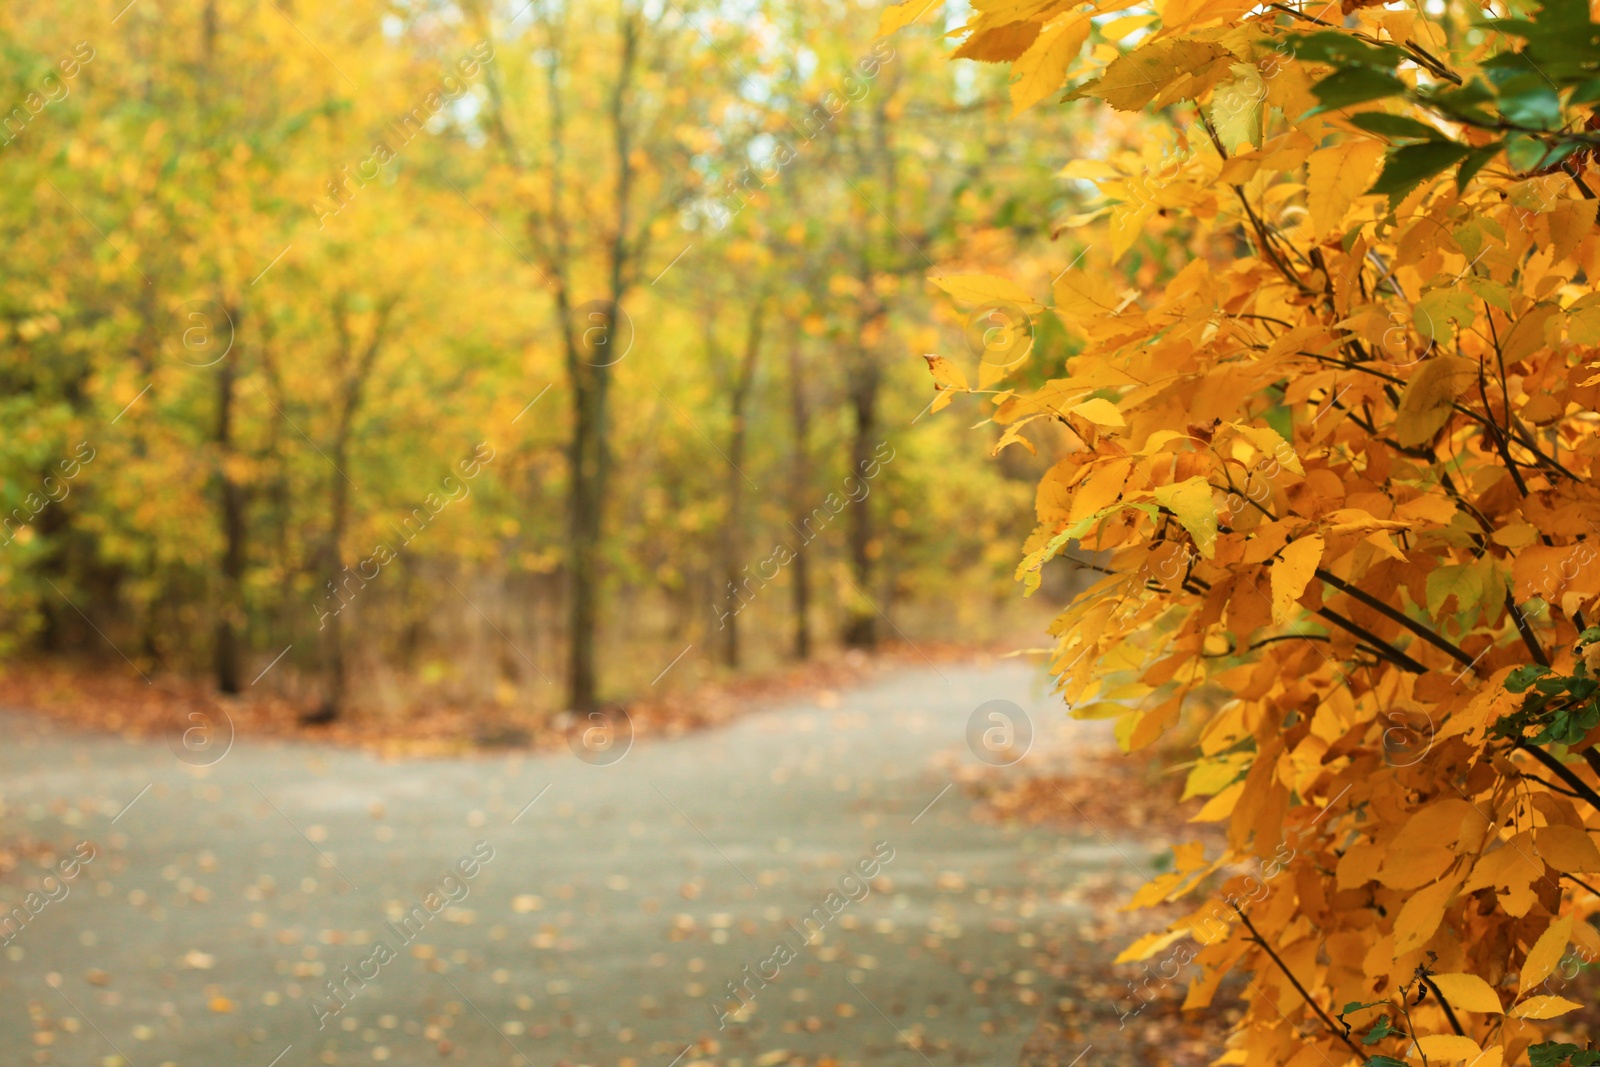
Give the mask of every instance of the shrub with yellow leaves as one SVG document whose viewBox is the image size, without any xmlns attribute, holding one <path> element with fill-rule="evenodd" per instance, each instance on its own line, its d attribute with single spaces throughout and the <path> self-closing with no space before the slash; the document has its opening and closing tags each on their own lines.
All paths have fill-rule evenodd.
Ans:
<svg viewBox="0 0 1600 1067">
<path fill-rule="evenodd" d="M 1292 852 L 1284 872 L 1231 909 L 1221 936 L 1206 905 L 1123 954 L 1144 959 L 1184 936 L 1201 943 L 1184 1008 L 1207 1009 L 1228 971 L 1248 972 L 1247 1007 L 1218 1063 L 1258 1065 L 1600 1063 L 1600 1053 L 1551 1037 L 1577 1003 L 1550 990 L 1571 960 L 1596 958 L 1600 819 L 1600 628 L 1590 627 L 1600 593 L 1600 489 L 1596 488 L 1600 246 L 1596 215 L 1600 29 L 1581 0 L 1315 5 L 1218 0 L 977 0 L 956 57 L 1010 64 L 1017 111 L 1054 97 L 1164 115 L 1181 128 L 1172 142 L 1069 165 L 1066 176 L 1093 181 L 1104 202 L 1063 225 L 1122 264 L 1181 234 L 1188 263 L 1157 278 L 1085 264 L 1055 278 L 1049 300 L 1007 278 L 936 277 L 958 301 L 1008 300 L 1059 320 L 1068 351 L 1033 353 L 1066 372 L 1029 381 L 1022 364 L 974 390 L 955 361 L 930 357 L 939 406 L 978 393 L 1009 443 L 1065 442 L 1037 490 L 1037 525 L 1017 574 L 1032 593 L 1045 564 L 1076 545 L 1101 553 L 1103 577 L 1055 620 L 1052 671 L 1076 716 L 1111 718 L 1126 750 L 1148 748 L 1190 712 L 1204 716 L 1187 793 L 1208 798 L 1196 819 L 1227 823 L 1226 852 L 1209 859 L 1191 845 L 1137 903 L 1179 900 L 1214 874 Z M 880 30 L 891 33 L 926 8 L 914 0 L 888 10 Z"/>
</svg>

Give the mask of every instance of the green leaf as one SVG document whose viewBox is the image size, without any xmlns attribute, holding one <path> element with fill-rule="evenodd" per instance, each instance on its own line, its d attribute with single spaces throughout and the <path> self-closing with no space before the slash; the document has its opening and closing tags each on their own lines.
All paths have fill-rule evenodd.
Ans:
<svg viewBox="0 0 1600 1067">
<path fill-rule="evenodd" d="M 1550 154 L 1550 148 L 1545 142 L 1522 133 L 1515 133 L 1506 138 L 1506 162 L 1510 162 L 1510 168 L 1520 174 L 1524 174 L 1539 170 L 1550 164 L 1545 162 Z"/>
<path fill-rule="evenodd" d="M 1365 112 L 1351 117 L 1349 121 L 1358 128 L 1390 138 L 1403 138 L 1429 140 L 1446 140 L 1445 135 L 1436 128 L 1409 117 L 1381 112 Z"/>
<path fill-rule="evenodd" d="M 1315 84 L 1311 89 L 1324 109 L 1336 109 L 1370 101 L 1403 94 L 1408 87 L 1396 77 L 1382 71 L 1364 67 L 1347 67 Z"/>
<path fill-rule="evenodd" d="M 1530 1064 L 1534 1067 L 1561 1067 L 1570 1055 L 1580 1051 L 1579 1046 L 1570 1043 L 1552 1042 L 1543 1042 L 1529 1046 L 1527 1050 Z"/>
<path fill-rule="evenodd" d="M 1449 342 L 1455 335 L 1454 324 L 1469 326 L 1476 318 L 1477 302 L 1472 294 L 1453 287 L 1430 290 L 1419 299 L 1413 309 L 1413 321 L 1419 333 L 1432 340 Z M 1453 568 L 1440 568 L 1431 573 L 1430 579 L 1441 572 Z M 1433 606 L 1433 597 L 1430 586 L 1430 610 L 1437 614 Z M 1464 595 L 1460 601 L 1464 609 L 1468 605 L 1468 600 Z"/>
<path fill-rule="evenodd" d="M 1463 191 L 1473 177 L 1503 149 L 1504 145 L 1502 141 L 1497 141 L 1471 150 L 1470 154 L 1462 162 L 1457 173 L 1457 189 Z"/>
<path fill-rule="evenodd" d="M 1499 107 L 1503 116 L 1512 123 L 1527 128 L 1545 130 L 1558 129 L 1562 124 L 1561 103 L 1555 89 L 1541 77 L 1534 75 L 1519 75 L 1500 85 Z"/>
<path fill-rule="evenodd" d="M 1509 291 L 1505 286 L 1486 278 L 1469 276 L 1463 279 L 1463 283 L 1480 299 L 1490 306 L 1500 309 L 1510 315 L 1513 310 Z"/>
<path fill-rule="evenodd" d="M 1539 664 L 1527 664 L 1512 671 L 1505 680 L 1505 686 L 1508 691 L 1515 694 L 1523 693 L 1538 679 L 1545 674 L 1549 673 L 1550 668 Z"/>
<path fill-rule="evenodd" d="M 1429 142 L 1401 147 L 1390 151 L 1386 157 L 1384 169 L 1377 181 L 1368 192 L 1387 194 L 1392 208 L 1423 181 L 1434 176 L 1472 153 L 1466 146 L 1447 142 Z"/>
<path fill-rule="evenodd" d="M 1391 1034 L 1393 1030 L 1390 1024 L 1389 1018 L 1386 1014 L 1379 1017 L 1363 1038 L 1363 1044 L 1370 1045 L 1374 1044 Z"/>
<path fill-rule="evenodd" d="M 1459 87 L 1436 86 L 1419 89 L 1418 94 L 1429 106 L 1444 113 L 1454 119 L 1483 127 L 1494 127 L 1499 119 L 1479 106 L 1492 102 L 1495 98 L 1493 91 L 1481 78 L 1473 77 L 1466 85 Z"/>
<path fill-rule="evenodd" d="M 1579 84 L 1569 96 L 1569 104 L 1576 105 L 1589 104 L 1600 102 L 1600 78 L 1594 78 Z"/>
<path fill-rule="evenodd" d="M 1290 35 L 1286 40 L 1297 59 L 1307 62 L 1325 63 L 1336 67 L 1363 66 L 1392 70 L 1408 57 L 1407 53 L 1396 45 L 1381 43 L 1368 44 L 1342 32 L 1325 30 L 1307 34 Z"/>
</svg>

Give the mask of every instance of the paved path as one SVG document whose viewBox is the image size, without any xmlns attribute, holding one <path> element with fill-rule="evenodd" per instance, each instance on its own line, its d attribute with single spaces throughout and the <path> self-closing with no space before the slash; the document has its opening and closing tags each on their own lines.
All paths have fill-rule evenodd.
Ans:
<svg viewBox="0 0 1600 1067">
<path fill-rule="evenodd" d="M 1071 955 L 1088 914 L 1068 891 L 1086 875 L 1123 878 L 1155 848 L 978 824 L 947 767 L 972 760 L 963 739 L 972 709 L 996 697 L 1023 704 L 1043 729 L 1063 716 L 1027 667 L 901 669 L 823 709 L 812 699 L 751 714 L 724 729 L 635 746 L 619 763 L 592 767 L 567 752 L 399 762 L 323 747 L 239 740 L 213 767 L 183 766 L 163 743 L 64 733 L 19 716 L 0 719 L 8 743 L 0 753 L 6 831 L 57 845 L 59 862 L 79 839 L 93 843 L 97 855 L 19 931 L 0 963 L 0 1061 L 96 1066 L 293 1067 L 323 1063 L 760 1067 L 783 1063 L 1012 1065 L 1040 1016 L 1063 994 L 1041 970 L 1046 946 Z M 729 982 L 772 970 L 746 986 L 754 1003 L 719 1031 L 712 1006 Z M 874 850 L 884 861 L 873 887 L 859 900 L 828 896 Z M 19 905 L 45 871 L 30 857 L 0 885 L 0 904 Z M 349 973 L 342 1009 L 324 984 Z M 417 904 L 408 941 L 398 920 Z"/>
</svg>

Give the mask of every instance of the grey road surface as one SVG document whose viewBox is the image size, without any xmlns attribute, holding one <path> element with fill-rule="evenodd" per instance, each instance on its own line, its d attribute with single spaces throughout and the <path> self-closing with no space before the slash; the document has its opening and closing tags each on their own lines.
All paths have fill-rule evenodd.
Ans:
<svg viewBox="0 0 1600 1067">
<path fill-rule="evenodd" d="M 67 732 L 21 715 L 1 717 L 0 775 L 6 834 L 45 843 L 0 884 L 0 906 L 24 909 L 0 963 L 0 1062 L 107 1067 L 288 1067 L 364 1063 L 643 1067 L 822 1065 L 1015 1064 L 1026 1039 L 1064 993 L 1046 973 L 1050 958 L 1103 955 L 1078 941 L 1089 915 L 1074 889 L 1088 878 L 1131 880 L 1161 845 L 980 823 L 950 768 L 975 763 L 966 743 L 969 716 L 983 702 L 1004 698 L 1028 708 L 1047 745 L 1064 716 L 1028 666 L 901 668 L 822 704 L 814 696 L 756 711 L 721 729 L 634 746 L 618 763 L 592 766 L 566 751 L 396 762 L 329 747 L 239 739 L 213 766 L 189 767 L 163 743 Z M 71 868 L 76 843 L 88 842 L 94 857 Z"/>
</svg>

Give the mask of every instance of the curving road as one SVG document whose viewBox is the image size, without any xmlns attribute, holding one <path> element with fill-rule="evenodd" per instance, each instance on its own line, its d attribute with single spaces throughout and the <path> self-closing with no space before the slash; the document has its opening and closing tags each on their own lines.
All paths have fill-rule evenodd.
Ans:
<svg viewBox="0 0 1600 1067">
<path fill-rule="evenodd" d="M 1042 739 L 1022 768 L 1079 737 L 1025 666 L 897 669 L 821 708 L 814 699 L 754 712 L 723 729 L 638 746 L 607 767 L 562 752 L 392 763 L 349 750 L 239 739 L 212 767 L 186 767 L 162 743 L 68 733 L 26 716 L 4 716 L 0 770 L 7 831 L 55 846 L 56 854 L 28 856 L 0 885 L 0 902 L 25 916 L 0 961 L 0 1042 L 5 1062 L 115 1067 L 298 1067 L 320 1064 L 601 1065 L 605 1067 L 1014 1064 L 1037 1025 L 1070 990 L 1048 974 L 1052 958 L 1096 966 L 1104 951 L 1081 941 L 1083 879 L 1133 879 L 1157 846 L 980 824 L 950 768 L 974 762 L 963 737 L 977 705 L 1001 697 L 1030 708 Z M 95 850 L 70 881 L 41 882 L 82 840 Z M 718 1024 L 730 981 L 744 982 L 745 1008 Z M 1088 1023 L 1116 1019 L 1110 1004 L 1079 1005 Z M 851 875 L 866 862 L 870 887 Z"/>
</svg>

